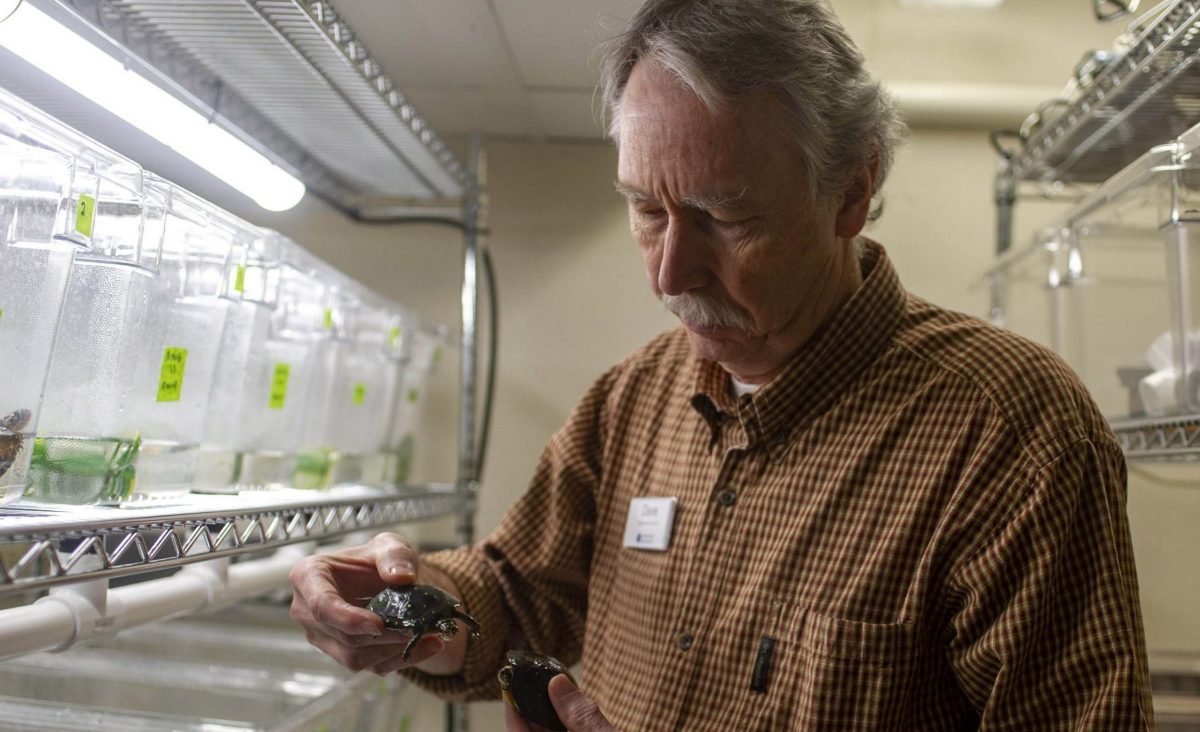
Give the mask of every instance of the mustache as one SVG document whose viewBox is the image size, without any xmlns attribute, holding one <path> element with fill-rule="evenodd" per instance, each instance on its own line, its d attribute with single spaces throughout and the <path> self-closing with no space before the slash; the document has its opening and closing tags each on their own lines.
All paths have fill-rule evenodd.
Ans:
<svg viewBox="0 0 1200 732">
<path fill-rule="evenodd" d="M 748 314 L 733 303 L 704 295 L 693 293 L 686 293 L 676 296 L 663 294 L 660 299 L 664 307 L 681 320 L 712 328 L 721 327 L 731 327 L 749 331 L 753 325 Z"/>
</svg>

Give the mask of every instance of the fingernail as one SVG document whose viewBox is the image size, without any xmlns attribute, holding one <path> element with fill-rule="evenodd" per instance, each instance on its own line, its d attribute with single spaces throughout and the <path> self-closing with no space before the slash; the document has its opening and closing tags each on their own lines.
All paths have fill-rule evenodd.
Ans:
<svg viewBox="0 0 1200 732">
<path fill-rule="evenodd" d="M 415 570 L 411 563 L 401 562 L 388 568 L 389 573 L 394 575 L 401 574 L 415 574 Z"/>
<path fill-rule="evenodd" d="M 369 623 L 364 623 L 358 627 L 358 633 L 364 635 L 369 635 L 375 637 L 379 637 L 381 634 L 377 627 L 373 624 Z"/>
</svg>

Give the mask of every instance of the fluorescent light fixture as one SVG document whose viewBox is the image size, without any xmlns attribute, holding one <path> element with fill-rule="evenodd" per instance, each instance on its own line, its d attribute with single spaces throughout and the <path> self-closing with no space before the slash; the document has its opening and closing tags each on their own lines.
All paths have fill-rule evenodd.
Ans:
<svg viewBox="0 0 1200 732">
<path fill-rule="evenodd" d="M 992 8 L 997 7 L 1002 4 L 1003 0 L 900 0 L 900 5 L 908 7 L 928 7 L 951 8 Z"/>
<path fill-rule="evenodd" d="M 232 134 L 207 120 L 203 115 L 135 72 L 25 1 L 12 16 L 0 24 L 0 45 L 166 145 L 246 195 L 266 210 L 281 211 L 294 207 L 306 193 L 303 183 Z"/>
</svg>

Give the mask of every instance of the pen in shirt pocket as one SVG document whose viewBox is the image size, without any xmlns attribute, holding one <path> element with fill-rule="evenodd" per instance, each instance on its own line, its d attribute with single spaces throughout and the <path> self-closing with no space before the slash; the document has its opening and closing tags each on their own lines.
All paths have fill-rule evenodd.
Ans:
<svg viewBox="0 0 1200 732">
<path fill-rule="evenodd" d="M 770 666 L 776 641 L 774 637 L 765 634 L 760 640 L 751 675 L 750 690 L 754 693 L 763 694 L 767 693 L 770 675 Z"/>
</svg>

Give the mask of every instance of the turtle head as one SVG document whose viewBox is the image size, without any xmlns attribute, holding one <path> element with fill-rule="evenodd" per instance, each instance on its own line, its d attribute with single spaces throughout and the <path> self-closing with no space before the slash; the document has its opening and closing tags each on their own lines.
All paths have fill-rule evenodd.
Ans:
<svg viewBox="0 0 1200 732">
<path fill-rule="evenodd" d="M 447 618 L 437 621 L 435 628 L 437 633 L 440 638 L 445 641 L 449 641 L 458 631 L 458 626 L 456 621 L 451 618 Z"/>
</svg>

